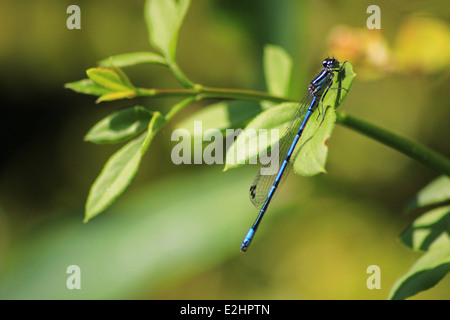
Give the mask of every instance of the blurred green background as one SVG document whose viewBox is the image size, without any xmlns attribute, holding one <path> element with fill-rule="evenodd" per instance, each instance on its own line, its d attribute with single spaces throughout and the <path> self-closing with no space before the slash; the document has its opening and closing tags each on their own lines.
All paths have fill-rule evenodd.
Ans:
<svg viewBox="0 0 450 320">
<path fill-rule="evenodd" d="M 276 198 L 249 251 L 240 254 L 239 245 L 257 213 L 247 197 L 248 188 L 258 168 L 250 166 L 222 173 L 221 165 L 173 165 L 170 159 L 172 130 L 176 123 L 203 105 L 191 106 L 155 137 L 132 185 L 113 206 L 88 223 L 83 224 L 84 205 L 90 186 L 117 145 L 94 145 L 83 141 L 84 134 L 98 121 L 115 110 L 140 103 L 154 110 L 166 110 L 174 101 L 165 99 L 142 100 L 95 104 L 95 97 L 81 95 L 63 88 L 65 83 L 85 78 L 85 70 L 108 56 L 129 52 L 151 50 L 143 15 L 144 0 L 122 1 L 115 0 L 77 1 L 81 9 L 81 30 L 67 30 L 66 25 L 68 1 L 0 1 L 0 63 L 1 77 L 0 140 L 0 299 L 386 299 L 392 285 L 420 256 L 402 245 L 397 237 L 416 216 L 403 213 L 404 205 L 426 184 L 437 176 L 435 172 L 382 145 L 338 125 L 329 143 L 327 174 L 308 178 L 290 175 Z M 449 113 L 450 10 L 447 1 L 357 1 L 193 0 L 180 32 L 178 54 L 179 65 L 193 81 L 210 86 L 265 90 L 262 69 L 262 48 L 268 43 L 282 46 L 293 56 L 294 66 L 291 97 L 300 98 L 307 84 L 320 68 L 320 61 L 329 54 L 351 62 L 358 76 L 341 110 L 418 141 L 449 157 Z M 169 71 L 161 67 L 145 65 L 126 69 L 135 85 L 143 87 L 180 87 Z M 418 295 L 414 299 L 450 299 L 450 280 L 448 276 L 434 288 Z M 366 7 L 375 3 L 381 7 L 381 31 L 368 30 Z M 67 290 L 67 267 L 73 264 L 81 267 L 81 290 Z M 366 267 L 375 264 L 381 268 L 381 290 L 368 290 Z"/>
</svg>

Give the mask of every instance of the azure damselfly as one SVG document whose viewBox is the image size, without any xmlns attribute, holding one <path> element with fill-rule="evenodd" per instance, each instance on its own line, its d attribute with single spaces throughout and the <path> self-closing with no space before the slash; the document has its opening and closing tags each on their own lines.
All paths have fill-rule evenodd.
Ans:
<svg viewBox="0 0 450 320">
<path fill-rule="evenodd" d="M 323 68 L 317 77 L 312 80 L 308 87 L 308 93 L 295 112 L 293 119 L 288 126 L 278 145 L 278 149 L 272 150 L 270 152 L 278 152 L 278 159 L 282 162 L 277 172 L 271 175 L 261 174 L 261 169 L 255 178 L 250 188 L 250 198 L 252 202 L 260 211 L 254 223 L 246 235 L 241 245 L 241 251 L 245 252 L 250 244 L 275 192 L 286 176 L 294 161 L 297 154 L 294 151 L 311 116 L 318 106 L 322 104 L 325 97 L 332 85 L 335 74 L 343 70 L 344 61 L 341 68 L 338 60 L 333 58 L 328 58 L 322 61 Z M 308 107 L 306 113 L 303 111 Z"/>
</svg>

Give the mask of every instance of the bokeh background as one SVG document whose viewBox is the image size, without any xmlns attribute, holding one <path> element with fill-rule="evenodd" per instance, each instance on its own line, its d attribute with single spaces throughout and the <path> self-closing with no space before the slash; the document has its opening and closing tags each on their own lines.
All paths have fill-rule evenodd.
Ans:
<svg viewBox="0 0 450 320">
<path fill-rule="evenodd" d="M 167 110 L 174 101 L 165 99 L 143 100 L 95 104 L 95 97 L 77 94 L 63 87 L 65 83 L 85 78 L 85 70 L 96 65 L 97 61 L 115 54 L 151 50 L 143 14 L 144 1 L 97 0 L 93 1 L 0 1 L 0 299 L 386 299 L 393 284 L 420 256 L 402 245 L 397 237 L 417 215 L 404 213 L 404 206 L 415 194 L 438 174 L 395 151 L 341 126 L 337 126 L 329 143 L 327 174 L 308 178 L 290 175 L 276 198 L 249 251 L 240 254 L 239 245 L 257 213 L 248 198 L 247 190 L 258 168 L 250 165 L 223 173 L 220 165 L 173 165 L 170 159 L 171 147 L 170 135 L 178 122 L 203 106 L 191 106 L 157 135 L 143 161 L 135 181 L 113 206 L 87 223 L 83 223 L 84 205 L 91 185 L 109 157 L 120 145 L 95 145 L 83 141 L 84 134 L 98 121 L 115 110 L 140 103 L 154 110 Z M 424 144 L 449 157 L 449 113 L 450 10 L 447 1 L 292 1 L 193 0 L 180 32 L 177 58 L 182 69 L 193 81 L 211 86 L 265 90 L 262 67 L 263 46 L 268 43 L 283 46 L 295 62 L 290 96 L 300 99 L 306 85 L 320 69 L 320 61 L 329 54 L 352 62 L 357 78 L 341 110 Z M 142 65 L 125 69 L 133 82 L 142 87 L 180 87 L 169 71 L 159 66 Z M 446 277 L 435 288 L 417 295 L 414 299 L 450 299 L 450 278 Z M 68 30 L 66 8 L 73 3 L 81 7 L 81 30 Z M 368 30 L 366 9 L 372 3 L 381 7 L 381 30 Z M 81 268 L 81 290 L 67 290 L 67 267 L 73 263 Z M 381 290 L 368 290 L 366 267 L 375 264 L 381 268 Z"/>
</svg>

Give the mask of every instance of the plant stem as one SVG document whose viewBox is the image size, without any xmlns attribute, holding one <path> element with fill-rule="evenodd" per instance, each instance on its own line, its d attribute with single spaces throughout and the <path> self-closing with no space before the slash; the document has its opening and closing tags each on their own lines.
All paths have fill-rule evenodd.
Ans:
<svg viewBox="0 0 450 320">
<path fill-rule="evenodd" d="M 164 97 L 175 97 L 179 96 L 184 97 L 196 95 L 200 101 L 200 99 L 227 99 L 240 100 L 263 101 L 268 101 L 276 103 L 289 102 L 295 101 L 296 100 L 275 96 L 262 92 L 250 90 L 217 88 L 203 87 L 196 84 L 195 88 L 179 89 L 155 89 L 137 88 L 137 96 Z"/>
<path fill-rule="evenodd" d="M 436 171 L 443 174 L 450 175 L 450 160 L 444 156 L 425 146 L 419 144 L 406 138 L 402 137 L 365 121 L 361 120 L 342 112 L 337 112 L 337 123 L 359 132 L 384 144 L 406 155 L 411 158 Z"/>
<path fill-rule="evenodd" d="M 169 59 L 167 59 L 167 66 L 170 68 L 174 75 L 178 80 L 185 88 L 194 88 L 196 85 L 190 80 L 186 76 L 175 62 Z"/>
<path fill-rule="evenodd" d="M 170 121 L 179 111 L 189 104 L 197 100 L 196 97 L 197 96 L 191 96 L 186 98 L 180 102 L 174 105 L 170 110 L 165 116 L 166 121 Z"/>
</svg>

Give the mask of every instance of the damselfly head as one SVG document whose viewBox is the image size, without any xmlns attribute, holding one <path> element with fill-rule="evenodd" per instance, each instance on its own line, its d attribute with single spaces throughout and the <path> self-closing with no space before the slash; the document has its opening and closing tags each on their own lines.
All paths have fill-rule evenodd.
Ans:
<svg viewBox="0 0 450 320">
<path fill-rule="evenodd" d="M 323 59 L 322 65 L 323 63 L 324 68 L 331 69 L 339 68 L 340 63 L 339 62 L 337 59 L 333 58 L 328 58 L 324 60 Z"/>
</svg>

